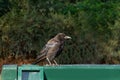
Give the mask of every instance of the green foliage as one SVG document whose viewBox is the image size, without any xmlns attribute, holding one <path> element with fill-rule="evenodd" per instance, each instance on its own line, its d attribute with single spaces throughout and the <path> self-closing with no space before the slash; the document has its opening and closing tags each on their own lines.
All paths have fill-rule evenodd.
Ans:
<svg viewBox="0 0 120 80">
<path fill-rule="evenodd" d="M 10 7 L 11 5 L 9 1 L 7 0 L 0 0 L 0 17 L 6 13 L 10 11 Z"/>
<path fill-rule="evenodd" d="M 5 3 L 3 3 L 6 7 L 1 9 L 3 13 L 0 12 L 0 57 L 4 58 L 5 57 L 9 55 L 13 55 L 15 56 L 22 55 L 24 59 L 25 58 L 29 57 L 27 56 L 32 56 L 37 53 L 38 54 L 40 53 L 39 52 L 49 39 L 55 35 L 60 32 L 63 32 L 72 37 L 72 40 L 66 42 L 65 44 L 65 48 L 62 55 L 60 55 L 58 59 L 59 63 L 110 63 L 110 59 L 114 63 L 114 58 L 119 57 L 120 57 L 120 45 L 119 47 L 120 39 L 119 33 L 120 31 L 120 23 L 119 19 L 120 15 L 119 5 L 120 5 L 119 1 L 109 0 L 78 0 L 72 1 L 74 0 L 49 0 L 51 1 L 45 0 L 22 0 L 24 1 L 16 0 L 9 0 Z M 4 11 L 6 9 L 9 11 Z M 0 0 L 3 1 L 5 0 Z"/>
</svg>

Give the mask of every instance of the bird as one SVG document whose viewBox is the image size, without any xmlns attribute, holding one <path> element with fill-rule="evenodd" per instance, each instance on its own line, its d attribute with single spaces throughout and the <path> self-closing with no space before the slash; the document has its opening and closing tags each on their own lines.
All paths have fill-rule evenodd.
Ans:
<svg viewBox="0 0 120 80">
<path fill-rule="evenodd" d="M 33 64 L 36 64 L 40 62 L 40 61 L 45 59 L 48 63 L 49 65 L 53 65 L 52 64 L 53 61 L 57 66 L 58 64 L 55 59 L 57 57 L 60 55 L 63 49 L 65 40 L 70 39 L 71 39 L 71 37 L 66 35 L 67 34 L 62 33 L 58 33 L 57 35 L 49 40 L 40 52 L 42 54 L 38 56 Z"/>
</svg>

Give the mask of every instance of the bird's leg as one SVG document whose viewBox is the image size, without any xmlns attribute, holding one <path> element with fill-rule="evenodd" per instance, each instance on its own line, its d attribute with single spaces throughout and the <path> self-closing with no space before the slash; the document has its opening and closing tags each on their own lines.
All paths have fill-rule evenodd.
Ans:
<svg viewBox="0 0 120 80">
<path fill-rule="evenodd" d="M 53 61 L 57 66 L 58 64 L 54 59 Z"/>
<path fill-rule="evenodd" d="M 51 63 L 49 59 L 50 58 L 46 58 L 47 62 L 48 60 L 49 65 L 51 65 Z"/>
</svg>

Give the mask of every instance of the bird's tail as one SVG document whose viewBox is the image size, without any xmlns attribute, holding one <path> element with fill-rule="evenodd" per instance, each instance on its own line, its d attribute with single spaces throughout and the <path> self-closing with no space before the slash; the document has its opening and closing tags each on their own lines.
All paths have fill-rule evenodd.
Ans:
<svg viewBox="0 0 120 80">
<path fill-rule="evenodd" d="M 42 55 L 38 56 L 36 60 L 34 61 L 36 62 L 31 63 L 34 65 L 38 63 L 46 58 L 46 54 L 40 54 Z"/>
</svg>

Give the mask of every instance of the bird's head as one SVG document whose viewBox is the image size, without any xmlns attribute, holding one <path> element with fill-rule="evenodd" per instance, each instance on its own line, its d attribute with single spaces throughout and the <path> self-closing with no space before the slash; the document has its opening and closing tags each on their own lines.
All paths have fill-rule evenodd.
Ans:
<svg viewBox="0 0 120 80">
<path fill-rule="evenodd" d="M 63 33 L 59 33 L 55 36 L 60 40 L 73 39 L 71 37 L 66 35 Z"/>
</svg>

